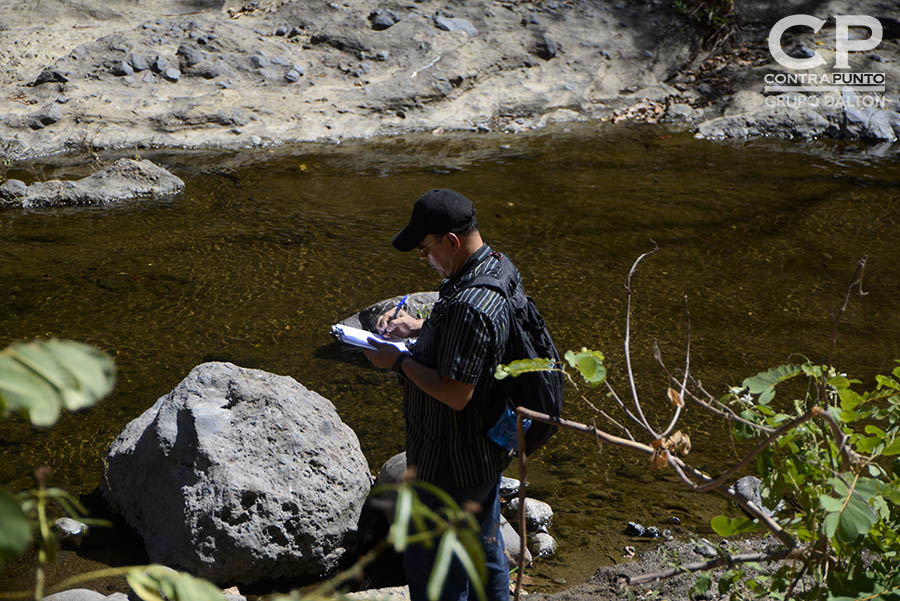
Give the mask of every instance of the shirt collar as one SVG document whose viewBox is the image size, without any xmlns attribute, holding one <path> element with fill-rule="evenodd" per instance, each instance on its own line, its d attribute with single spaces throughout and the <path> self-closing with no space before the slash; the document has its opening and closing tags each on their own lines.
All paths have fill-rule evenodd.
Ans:
<svg viewBox="0 0 900 601">
<path fill-rule="evenodd" d="M 457 273 L 443 280 L 440 286 L 439 290 L 441 298 L 451 293 L 463 282 L 473 277 L 472 273 L 473 269 L 490 255 L 491 250 L 488 244 L 484 243 L 463 265 Z"/>
</svg>

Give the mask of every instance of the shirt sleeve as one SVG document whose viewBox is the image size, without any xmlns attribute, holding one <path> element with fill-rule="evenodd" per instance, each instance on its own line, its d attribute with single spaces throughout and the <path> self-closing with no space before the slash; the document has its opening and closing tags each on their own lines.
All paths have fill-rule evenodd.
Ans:
<svg viewBox="0 0 900 601">
<path fill-rule="evenodd" d="M 438 370 L 440 375 L 463 383 L 475 383 L 483 372 L 487 359 L 492 356 L 494 344 L 491 325 L 483 313 L 466 303 L 455 303 L 447 308 L 442 320 L 441 334 L 441 342 L 438 352 Z"/>
</svg>

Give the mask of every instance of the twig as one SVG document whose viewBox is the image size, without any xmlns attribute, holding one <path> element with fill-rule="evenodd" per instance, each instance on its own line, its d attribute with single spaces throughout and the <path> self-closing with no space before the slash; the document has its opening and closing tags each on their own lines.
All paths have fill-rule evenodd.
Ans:
<svg viewBox="0 0 900 601">
<path fill-rule="evenodd" d="M 643 413 L 638 395 L 631 363 L 630 340 L 631 300 L 632 296 L 631 285 L 631 279 L 639 264 L 645 257 L 660 249 L 657 244 L 653 241 L 654 246 L 653 250 L 641 254 L 634 262 L 627 276 L 625 286 L 627 292 L 626 307 L 626 328 L 624 342 L 625 359 L 630 388 L 631 388 L 633 399 L 637 412 L 640 417 L 640 424 L 656 439 L 661 438 L 650 425 Z"/>
<path fill-rule="evenodd" d="M 687 325 L 685 356 L 684 378 L 681 383 L 679 394 L 681 402 L 669 426 L 661 436 L 666 438 L 676 424 L 684 405 L 683 399 L 686 391 L 690 370 L 691 324 L 687 293 L 684 296 L 684 302 Z M 654 340 L 654 347 L 658 350 L 658 345 Z"/>
<path fill-rule="evenodd" d="M 750 421 L 738 415 L 728 407 L 724 405 L 707 392 L 694 377 L 689 377 L 689 381 L 693 384 L 704 394 L 710 399 L 720 405 L 721 409 L 714 406 L 695 395 L 689 388 L 685 387 L 683 394 L 707 410 L 730 421 L 735 421 L 765 432 L 770 432 L 774 431 L 773 429 Z M 670 373 L 662 358 L 657 345 L 653 354 L 671 382 L 677 384 L 679 382 L 675 376 Z"/>
<path fill-rule="evenodd" d="M 643 424 L 640 419 L 633 414 L 625 405 L 624 403 L 613 388 L 607 379 L 605 383 L 609 392 L 625 414 L 639 426 L 643 427 Z"/>
<path fill-rule="evenodd" d="M 650 583 L 684 573 L 702 571 L 716 568 L 721 566 L 755 562 L 764 562 L 775 561 L 787 558 L 792 554 L 793 550 L 780 550 L 771 552 L 748 554 L 728 555 L 711 559 L 707 561 L 677 566 L 666 571 L 626 578 L 628 586 Z"/>
<path fill-rule="evenodd" d="M 755 517 L 788 547 L 794 549 L 798 543 L 789 535 L 760 508 L 737 495 L 725 486 L 724 476 L 714 480 L 676 457 L 666 451 L 669 464 L 686 484 L 695 492 L 714 490 L 731 499 Z M 581 423 L 551 416 L 524 408 L 519 406 L 516 411 L 519 416 L 556 425 L 572 430 L 594 436 L 604 442 L 621 446 L 649 455 L 655 452 L 654 448 L 639 442 L 618 437 Z M 683 472 L 686 468 L 703 483 L 701 484 L 694 482 Z M 810 412 L 800 421 L 796 420 L 792 427 L 813 417 Z M 753 454 L 738 466 L 740 467 L 751 461 L 755 454 Z M 770 444 L 776 437 L 770 437 L 764 445 Z M 759 448 L 753 452 L 757 453 L 763 449 Z M 729 470 L 726 474 L 731 474 L 735 470 Z"/>
<path fill-rule="evenodd" d="M 520 596 L 524 574 L 524 567 L 526 548 L 525 498 L 526 468 L 526 456 L 525 433 L 523 418 L 523 414 L 519 413 L 516 424 L 517 432 L 517 441 L 519 461 L 519 475 L 520 479 L 519 492 L 518 525 L 519 531 L 522 535 L 520 541 L 518 564 L 514 597 L 514 601 L 520 601 Z M 522 411 L 520 407 L 517 412 Z"/>
<path fill-rule="evenodd" d="M 867 254 L 858 260 L 857 266 L 851 281 L 846 290 L 843 303 L 836 313 L 833 326 L 831 346 L 826 361 L 826 367 L 830 370 L 837 339 L 837 330 L 841 319 L 848 306 L 851 293 L 854 287 L 858 285 L 860 295 L 864 296 L 868 294 L 862 290 L 862 281 L 867 260 Z"/>
</svg>

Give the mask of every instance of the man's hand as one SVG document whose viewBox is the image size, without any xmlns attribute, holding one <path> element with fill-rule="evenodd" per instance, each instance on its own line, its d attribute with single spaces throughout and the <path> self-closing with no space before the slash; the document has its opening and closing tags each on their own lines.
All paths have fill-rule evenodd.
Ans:
<svg viewBox="0 0 900 601">
<path fill-rule="evenodd" d="M 373 338 L 369 338 L 369 342 L 378 349 L 376 350 L 363 350 L 364 354 L 375 367 L 382 369 L 391 369 L 400 352 L 394 345 L 381 342 Z"/>
<path fill-rule="evenodd" d="M 395 309 L 391 309 L 379 317 L 376 328 L 384 337 L 394 339 L 404 339 L 418 334 L 422 327 L 424 319 L 417 319 L 413 317 L 405 311 L 401 309 L 396 318 L 392 318 Z"/>
</svg>

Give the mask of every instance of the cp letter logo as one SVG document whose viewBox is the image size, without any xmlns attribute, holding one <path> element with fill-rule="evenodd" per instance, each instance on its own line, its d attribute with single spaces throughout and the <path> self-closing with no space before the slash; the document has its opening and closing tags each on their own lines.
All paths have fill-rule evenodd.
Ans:
<svg viewBox="0 0 900 601">
<path fill-rule="evenodd" d="M 862 15 L 835 15 L 836 26 L 835 37 L 835 69 L 849 69 L 848 55 L 849 51 L 864 51 L 873 49 L 879 45 L 882 40 L 883 30 L 881 23 L 874 17 Z M 826 21 L 807 14 L 795 14 L 779 20 L 770 31 L 768 42 L 770 53 L 778 63 L 790 69 L 811 69 L 826 63 L 817 51 L 813 57 L 800 59 L 787 56 L 781 45 L 781 39 L 785 31 L 796 26 L 807 26 L 815 32 L 819 31 Z M 861 40 L 849 40 L 849 29 L 852 26 L 866 27 L 871 33 L 869 38 Z"/>
</svg>

